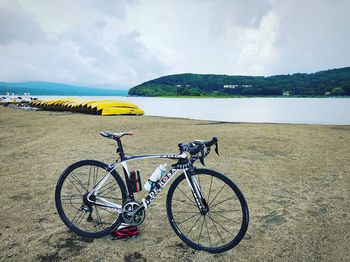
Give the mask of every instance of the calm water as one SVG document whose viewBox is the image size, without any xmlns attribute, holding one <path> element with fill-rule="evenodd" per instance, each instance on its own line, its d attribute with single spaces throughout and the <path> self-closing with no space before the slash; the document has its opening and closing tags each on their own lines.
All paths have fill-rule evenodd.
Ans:
<svg viewBox="0 0 350 262">
<path fill-rule="evenodd" d="M 134 97 L 85 97 L 88 99 L 115 99 L 127 101 L 137 104 L 140 108 L 144 109 L 146 115 L 188 118 L 192 119 L 237 122 L 291 123 L 298 124 L 325 124 L 350 125 L 350 98 L 236 98 L 225 98 L 221 99 L 207 98 L 156 98 Z"/>
</svg>

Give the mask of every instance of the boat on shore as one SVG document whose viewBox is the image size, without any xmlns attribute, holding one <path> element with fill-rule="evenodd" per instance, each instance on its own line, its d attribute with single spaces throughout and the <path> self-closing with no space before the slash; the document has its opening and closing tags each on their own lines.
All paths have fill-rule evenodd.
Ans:
<svg viewBox="0 0 350 262">
<path fill-rule="evenodd" d="M 64 98 L 62 99 L 53 99 L 37 100 L 29 102 L 29 105 L 33 107 L 40 108 L 44 110 L 57 111 L 67 111 L 83 113 L 106 116 L 109 115 L 144 115 L 144 110 L 140 109 L 137 105 L 129 102 L 117 100 L 92 100 L 72 98 Z"/>
</svg>

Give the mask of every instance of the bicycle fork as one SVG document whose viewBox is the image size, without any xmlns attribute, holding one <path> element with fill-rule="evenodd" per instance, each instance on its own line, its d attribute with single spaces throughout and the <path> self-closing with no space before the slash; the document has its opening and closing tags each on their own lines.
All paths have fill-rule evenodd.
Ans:
<svg viewBox="0 0 350 262">
<path fill-rule="evenodd" d="M 201 187 L 199 185 L 196 178 L 194 176 L 192 171 L 190 170 L 184 170 L 184 173 L 189 186 L 198 208 L 202 215 L 206 215 L 209 211 L 209 207 L 202 193 Z"/>
</svg>

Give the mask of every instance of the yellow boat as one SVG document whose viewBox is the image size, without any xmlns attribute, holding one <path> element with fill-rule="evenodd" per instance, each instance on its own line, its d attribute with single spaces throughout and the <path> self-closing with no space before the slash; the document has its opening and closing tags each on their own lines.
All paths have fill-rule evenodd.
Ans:
<svg viewBox="0 0 350 262">
<path fill-rule="evenodd" d="M 90 100 L 74 98 L 65 98 L 63 99 L 36 100 L 29 103 L 32 106 L 45 109 L 45 110 L 62 111 L 67 111 L 87 113 L 99 115 L 143 115 L 145 111 L 141 109 L 136 105 L 129 102 L 116 100 Z"/>
<path fill-rule="evenodd" d="M 95 103 L 91 105 L 91 109 L 90 110 L 92 114 L 99 114 L 98 112 L 102 110 L 104 108 L 110 107 L 127 108 L 131 108 L 138 109 L 137 105 L 130 103 L 122 101 L 108 101 L 110 102 Z"/>
<path fill-rule="evenodd" d="M 29 102 L 29 105 L 33 107 L 36 107 L 36 104 L 38 104 L 40 100 L 36 100 Z"/>
<path fill-rule="evenodd" d="M 84 106 L 84 111 L 91 113 L 95 112 L 93 111 L 98 104 L 106 104 L 118 102 L 126 104 L 124 103 L 128 103 L 127 102 L 115 100 L 110 100 L 106 99 L 104 100 L 98 100 L 92 101 L 88 103 Z"/>
<path fill-rule="evenodd" d="M 110 115 L 142 115 L 144 114 L 144 110 L 137 108 L 116 107 L 115 107 L 105 107 L 103 108 L 96 113 L 99 115 L 107 116 Z"/>
</svg>

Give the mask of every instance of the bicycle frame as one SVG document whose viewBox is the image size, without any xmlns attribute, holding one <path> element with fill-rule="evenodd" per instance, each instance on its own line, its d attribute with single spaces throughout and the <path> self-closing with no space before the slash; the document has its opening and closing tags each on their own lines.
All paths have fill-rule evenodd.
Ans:
<svg viewBox="0 0 350 262">
<path fill-rule="evenodd" d="M 134 200 L 134 196 L 130 179 L 128 165 L 126 164 L 130 161 L 145 159 L 163 158 L 177 160 L 184 160 L 188 157 L 185 153 L 179 154 L 153 154 L 130 156 L 125 156 L 122 145 L 120 140 L 116 140 L 117 144 L 117 153 L 119 153 L 121 160 L 118 164 L 114 163 L 109 165 L 108 170 L 109 172 L 100 180 L 92 191 L 88 194 L 87 199 L 92 203 L 108 209 L 111 209 L 119 213 L 123 212 L 122 211 L 122 206 L 113 203 L 101 197 L 97 196 L 98 192 L 103 185 L 107 180 L 113 171 L 120 166 L 122 166 L 125 178 L 128 191 L 128 197 L 130 200 Z M 148 207 L 155 198 L 169 182 L 179 171 L 183 171 L 193 194 L 196 202 L 201 211 L 202 205 L 200 199 L 202 199 L 202 195 L 196 180 L 191 180 L 192 172 L 189 168 L 181 169 L 171 167 L 167 174 L 162 177 L 150 191 L 146 197 L 142 199 L 142 204 L 137 210 L 141 208 L 147 209 Z M 96 194 L 96 201 L 98 200 L 102 203 L 98 203 L 89 199 L 92 194 Z"/>
</svg>

